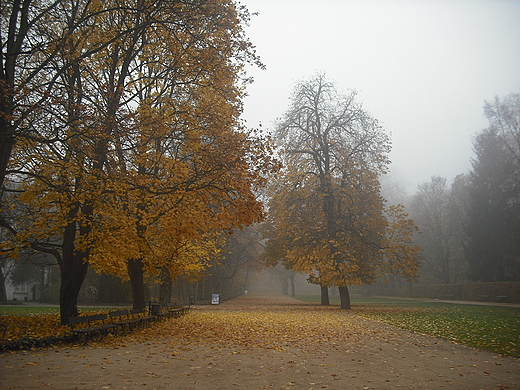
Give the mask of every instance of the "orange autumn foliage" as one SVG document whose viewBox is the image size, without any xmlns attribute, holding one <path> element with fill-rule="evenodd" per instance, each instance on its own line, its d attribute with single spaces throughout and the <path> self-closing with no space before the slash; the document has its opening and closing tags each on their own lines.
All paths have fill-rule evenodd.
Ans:
<svg viewBox="0 0 520 390">
<path fill-rule="evenodd" d="M 401 206 L 386 207 L 380 191 L 379 176 L 387 172 L 390 142 L 381 125 L 355 101 L 355 92 L 343 96 L 321 73 L 296 85 L 289 110 L 278 124 L 275 136 L 285 167 L 284 173 L 273 181 L 269 189 L 269 224 L 265 231 L 272 245 L 268 245 L 268 257 L 273 256 L 271 263 L 282 261 L 287 268 L 309 274 L 312 282 L 324 287 L 339 286 L 343 308 L 350 308 L 347 285 L 370 284 L 383 273 L 396 273 L 413 279 L 417 271 L 419 247 L 412 245 L 411 236 L 416 228 Z"/>
<path fill-rule="evenodd" d="M 52 103 L 30 126 L 47 129 L 54 137 L 51 141 L 43 137 L 28 137 L 17 143 L 10 166 L 9 186 L 16 190 L 10 199 L 13 209 L 11 236 L 5 246 L 13 257 L 24 247 L 53 255 L 61 268 L 62 286 L 60 294 L 63 323 L 75 314 L 76 299 L 89 263 L 98 271 L 126 277 L 141 276 L 134 285 L 143 284 L 142 276 L 152 276 L 159 267 L 172 276 L 200 274 L 218 252 L 221 235 L 235 228 L 263 220 L 263 204 L 256 198 L 269 174 L 277 169 L 268 141 L 255 132 L 244 129 L 239 119 L 244 93 L 242 75 L 246 63 L 262 66 L 243 30 L 249 16 L 246 9 L 229 0 L 211 0 L 193 3 L 148 0 L 131 4 L 114 0 L 107 3 L 78 3 L 89 17 L 73 23 L 65 43 L 52 36 L 65 27 L 58 21 L 47 37 L 64 45 L 56 47 L 57 59 L 52 64 L 67 64 L 65 71 L 54 69 L 58 85 L 52 92 Z"/>
</svg>

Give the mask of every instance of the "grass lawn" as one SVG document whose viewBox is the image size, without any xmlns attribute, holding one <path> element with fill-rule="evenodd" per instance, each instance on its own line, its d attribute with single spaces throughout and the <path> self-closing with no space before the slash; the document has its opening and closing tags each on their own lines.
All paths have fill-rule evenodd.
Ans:
<svg viewBox="0 0 520 390">
<path fill-rule="evenodd" d="M 39 315 L 60 314 L 60 308 L 56 306 L 50 307 L 31 307 L 29 302 L 26 306 L 14 306 L 6 305 L 0 307 L 0 316 L 12 316 Z M 104 307 L 80 306 L 79 309 L 80 314 L 83 314 L 94 311 L 103 311 L 107 312 L 111 310 L 117 310 L 118 308 L 111 307 L 109 308 Z"/>
<path fill-rule="evenodd" d="M 510 307 L 456 304 L 431 301 L 422 301 L 376 298 L 366 298 L 352 297 L 352 305 L 354 313 L 360 316 L 395 326 L 403 329 L 438 337 L 474 347 L 512 356 L 520 357 L 520 308 Z M 303 301 L 320 303 L 320 296 L 302 296 L 297 298 Z M 331 296 L 331 305 L 339 304 L 339 297 Z"/>
<path fill-rule="evenodd" d="M 59 307 L 37 307 L 13 306 L 8 305 L 0 307 L 0 316 L 15 315 L 41 315 L 56 314 L 60 311 Z"/>
</svg>

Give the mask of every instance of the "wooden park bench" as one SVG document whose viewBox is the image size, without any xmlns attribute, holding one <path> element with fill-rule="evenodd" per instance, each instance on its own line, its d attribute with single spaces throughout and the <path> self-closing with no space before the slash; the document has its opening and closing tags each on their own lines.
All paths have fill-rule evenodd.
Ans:
<svg viewBox="0 0 520 390">
<path fill-rule="evenodd" d="M 69 318 L 69 323 L 71 327 L 71 331 L 74 336 L 78 338 L 83 336 L 86 346 L 89 340 L 93 339 L 96 335 L 100 336 L 101 341 L 108 333 L 108 332 L 117 330 L 118 326 L 111 323 L 109 323 L 107 314 L 96 314 L 92 315 L 87 315 Z"/>
<path fill-rule="evenodd" d="M 187 306 L 182 306 L 175 303 L 169 303 L 165 305 L 167 306 L 162 307 L 159 312 L 154 315 L 158 319 L 174 318 L 178 318 L 185 314 L 189 311 L 189 307 Z"/>
<path fill-rule="evenodd" d="M 153 322 L 157 320 L 156 319 L 155 317 L 149 315 L 147 310 L 145 309 L 133 309 L 130 311 L 132 318 L 132 320 L 136 322 L 134 322 L 134 326 L 141 327 L 145 326 L 143 325 L 148 325 Z"/>
<path fill-rule="evenodd" d="M 133 331 L 140 321 L 139 318 L 133 318 L 129 310 L 125 309 L 109 311 L 109 316 L 113 325 L 117 327 L 126 335 L 126 330 Z"/>
<path fill-rule="evenodd" d="M 177 318 L 188 313 L 190 307 L 186 306 L 180 306 L 176 304 L 169 304 L 166 306 L 169 314 L 169 317 Z"/>
</svg>

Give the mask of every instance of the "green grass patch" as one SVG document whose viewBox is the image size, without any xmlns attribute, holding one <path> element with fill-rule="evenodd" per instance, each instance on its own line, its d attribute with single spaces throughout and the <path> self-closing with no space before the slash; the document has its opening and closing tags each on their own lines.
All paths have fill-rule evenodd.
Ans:
<svg viewBox="0 0 520 390">
<path fill-rule="evenodd" d="M 0 316 L 5 316 L 9 315 L 16 316 L 24 316 L 45 315 L 60 314 L 60 308 L 56 306 L 51 307 L 33 306 L 35 307 L 27 306 L 11 306 L 8 305 L 0 307 Z M 119 308 L 109 307 L 111 308 L 104 307 L 100 307 L 88 306 L 84 307 L 80 306 L 79 309 L 80 315 L 85 314 L 91 312 L 96 312 L 100 311 L 107 312 L 112 310 L 116 310 Z"/>
<path fill-rule="evenodd" d="M 394 303 L 398 304 L 402 303 L 411 302 L 408 300 L 404 300 L 400 299 L 377 297 L 364 298 L 359 295 L 355 294 L 351 294 L 351 303 L 354 304 L 360 303 L 365 304 L 385 304 Z M 300 295 L 295 297 L 298 298 L 296 299 L 306 302 L 319 304 L 321 299 L 319 295 Z M 331 305 L 340 305 L 340 300 L 339 295 L 329 295 L 329 301 Z"/>
<path fill-rule="evenodd" d="M 14 306 L 2 306 L 0 309 L 0 316 L 12 315 L 16 316 L 35 315 L 43 315 L 56 314 L 60 312 L 59 307 L 36 307 Z"/>
<path fill-rule="evenodd" d="M 352 302 L 354 313 L 360 316 L 408 330 L 449 340 L 454 342 L 511 356 L 520 357 L 520 308 L 512 307 L 458 304 L 435 302 L 377 298 L 367 298 L 353 297 Z M 307 296 L 297 298 L 309 302 L 320 303 L 320 296 Z M 331 304 L 339 304 L 339 297 L 331 297 Z"/>
</svg>

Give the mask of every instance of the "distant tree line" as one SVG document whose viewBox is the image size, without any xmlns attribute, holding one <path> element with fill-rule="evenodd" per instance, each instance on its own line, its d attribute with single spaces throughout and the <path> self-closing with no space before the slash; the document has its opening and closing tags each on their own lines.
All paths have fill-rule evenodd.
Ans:
<svg viewBox="0 0 520 390">
<path fill-rule="evenodd" d="M 475 137 L 473 144 L 475 154 L 470 172 L 458 176 L 450 186 L 444 178 L 432 177 L 430 181 L 420 185 L 417 192 L 410 201 L 411 216 L 418 226 L 421 233 L 414 236 L 414 241 L 422 247 L 422 260 L 421 279 L 426 282 L 450 284 L 465 281 L 520 281 L 520 94 L 513 93 L 503 98 L 496 98 L 491 102 L 486 102 L 484 108 L 485 114 L 490 124 Z"/>
<path fill-rule="evenodd" d="M 349 308 L 348 285 L 367 285 L 380 281 L 413 281 L 416 276 L 421 283 L 436 284 L 451 284 L 472 281 L 495 282 L 520 280 L 520 94 L 514 94 L 485 103 L 485 112 L 490 125 L 475 136 L 473 144 L 475 155 L 470 173 L 458 175 L 450 186 L 443 177 L 434 177 L 419 186 L 416 194 L 410 197 L 395 183 L 385 178 L 389 142 L 379 124 L 355 100 L 355 93 L 343 95 L 323 75 L 319 74 L 313 78 L 300 82 L 293 92 L 291 106 L 276 128 L 275 139 L 285 168 L 268 186 L 269 218 L 262 224 L 266 243 L 265 259 L 269 265 L 282 264 L 286 269 L 309 274 L 308 281 L 322 286 L 322 304 L 328 304 L 328 287 L 338 286 L 343 308 Z M 406 205 L 410 215 L 406 214 L 402 205 Z"/>
</svg>

